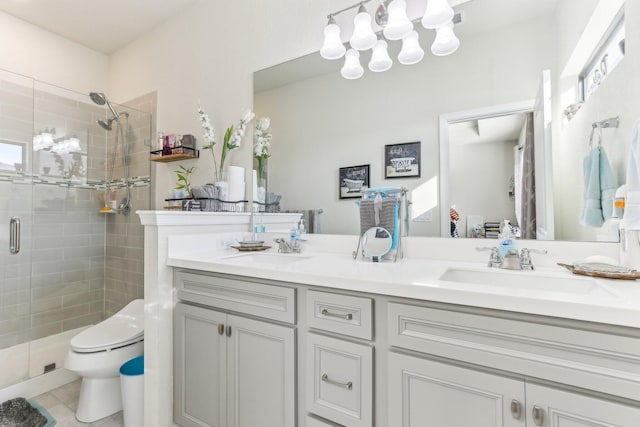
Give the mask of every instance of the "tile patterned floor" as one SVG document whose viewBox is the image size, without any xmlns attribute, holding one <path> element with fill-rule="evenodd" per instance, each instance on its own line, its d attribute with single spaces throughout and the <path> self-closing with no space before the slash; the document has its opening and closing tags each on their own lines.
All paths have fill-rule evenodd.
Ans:
<svg viewBox="0 0 640 427">
<path fill-rule="evenodd" d="M 56 427 L 123 427 L 123 416 L 122 411 L 100 420 L 90 423 L 84 423 L 75 419 L 75 411 L 77 407 L 81 381 L 81 379 L 57 388 L 33 398 L 38 403 L 46 409 L 57 422 Z"/>
</svg>

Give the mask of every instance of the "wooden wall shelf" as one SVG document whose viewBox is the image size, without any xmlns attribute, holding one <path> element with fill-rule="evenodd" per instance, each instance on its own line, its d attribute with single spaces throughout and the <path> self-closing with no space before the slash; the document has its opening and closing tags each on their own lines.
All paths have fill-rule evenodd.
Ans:
<svg viewBox="0 0 640 427">
<path fill-rule="evenodd" d="M 176 161 L 194 159 L 200 157 L 196 154 L 170 154 L 172 155 L 156 156 L 152 156 L 149 161 L 162 162 L 172 162 Z"/>
</svg>

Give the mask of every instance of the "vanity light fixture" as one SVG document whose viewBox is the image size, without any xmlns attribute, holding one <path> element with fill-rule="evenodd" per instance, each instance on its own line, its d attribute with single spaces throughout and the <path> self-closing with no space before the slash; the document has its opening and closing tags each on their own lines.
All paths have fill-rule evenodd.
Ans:
<svg viewBox="0 0 640 427">
<path fill-rule="evenodd" d="M 345 63 L 341 70 L 342 76 L 348 79 L 358 79 L 365 72 L 360 64 L 360 51 L 372 50 L 371 59 L 368 66 L 371 71 L 380 72 L 390 69 L 394 64 L 387 51 L 388 44 L 382 37 L 378 38 L 372 27 L 372 18 L 363 5 L 373 0 L 364 0 L 353 5 L 328 15 L 328 23 L 324 30 L 324 40 L 320 53 L 323 58 L 333 60 L 345 57 Z M 411 65 L 420 62 L 424 56 L 424 52 L 419 43 L 418 34 L 413 28 L 413 23 L 408 17 L 406 0 L 378 0 L 380 4 L 375 13 L 375 21 L 382 28 L 381 32 L 386 40 L 402 40 L 402 48 L 398 56 L 398 62 L 404 65 Z M 420 20 L 425 29 L 436 29 L 436 36 L 430 51 L 437 56 L 450 55 L 458 49 L 460 42 L 453 32 L 454 23 L 460 22 L 447 0 L 427 0 L 426 11 Z M 354 18 L 354 30 L 349 40 L 351 49 L 347 49 L 342 42 L 340 28 L 333 17 L 357 7 L 358 11 Z"/>
<path fill-rule="evenodd" d="M 371 21 L 371 17 L 366 10 L 363 3 L 360 3 L 360 6 L 354 20 L 354 31 L 349 41 L 352 48 L 361 51 L 371 49 L 376 44 L 377 38 L 372 28 Z"/>
<path fill-rule="evenodd" d="M 322 48 L 320 49 L 320 53 L 323 58 L 331 60 L 334 59 L 338 59 L 345 55 L 346 49 L 341 39 L 340 28 L 335 22 L 334 17 L 330 15 L 328 24 L 324 30 L 324 42 Z"/>
</svg>

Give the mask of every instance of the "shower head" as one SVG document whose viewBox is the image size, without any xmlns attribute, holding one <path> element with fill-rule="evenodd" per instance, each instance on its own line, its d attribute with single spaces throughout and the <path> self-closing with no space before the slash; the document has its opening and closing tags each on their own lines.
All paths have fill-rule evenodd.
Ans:
<svg viewBox="0 0 640 427">
<path fill-rule="evenodd" d="M 111 131 L 112 129 L 112 122 L 113 122 L 115 118 L 110 118 L 112 119 L 108 119 L 106 122 L 102 120 L 97 120 L 96 123 L 97 123 L 104 129 L 108 131 Z"/>
<path fill-rule="evenodd" d="M 95 104 L 100 105 L 104 105 L 106 104 L 112 113 L 115 119 L 119 119 L 119 115 L 103 93 L 95 92 L 91 92 L 89 95 L 91 99 Z"/>
<path fill-rule="evenodd" d="M 91 92 L 89 95 L 91 99 L 95 104 L 100 105 L 105 105 L 106 101 L 106 96 L 102 93 L 95 92 Z"/>
</svg>

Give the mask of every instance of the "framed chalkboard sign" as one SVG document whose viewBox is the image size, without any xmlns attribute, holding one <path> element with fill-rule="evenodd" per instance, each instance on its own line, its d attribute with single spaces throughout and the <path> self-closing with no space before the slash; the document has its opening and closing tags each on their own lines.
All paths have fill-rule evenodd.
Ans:
<svg viewBox="0 0 640 427">
<path fill-rule="evenodd" d="M 395 178 L 420 177 L 420 158 L 421 152 L 420 148 L 421 144 L 419 141 L 407 143 L 385 145 L 385 178 Z"/>
<path fill-rule="evenodd" d="M 339 199 L 358 198 L 362 197 L 362 192 L 369 187 L 370 169 L 370 165 L 361 165 L 357 166 L 354 166 L 339 168 Z"/>
</svg>

